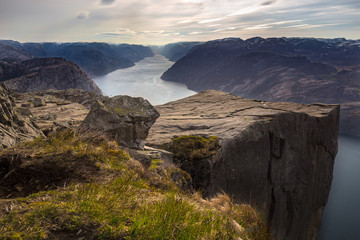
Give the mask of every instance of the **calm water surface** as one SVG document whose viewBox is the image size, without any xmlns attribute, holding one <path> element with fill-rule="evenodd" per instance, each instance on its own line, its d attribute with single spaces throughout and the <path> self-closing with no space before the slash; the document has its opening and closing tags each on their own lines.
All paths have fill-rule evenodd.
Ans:
<svg viewBox="0 0 360 240">
<path fill-rule="evenodd" d="M 360 137 L 356 137 L 347 135 L 339 135 L 339 148 L 335 163 L 334 176 L 328 202 L 323 215 L 321 228 L 319 233 L 318 240 L 360 240 L 360 159 Z"/>
<path fill-rule="evenodd" d="M 156 105 L 165 103 L 183 98 L 195 94 L 196 92 L 190 90 L 183 84 L 164 81 L 160 79 L 161 74 L 172 66 L 173 62 L 168 61 L 166 58 L 160 55 L 155 55 L 157 56 L 146 58 L 139 62 L 133 67 L 124 69 L 120 69 L 110 73 L 102 77 L 95 78 L 94 80 L 103 92 L 105 94 L 109 96 L 122 95 L 127 95 L 135 97 L 142 97 L 148 100 L 151 104 Z"/>
</svg>

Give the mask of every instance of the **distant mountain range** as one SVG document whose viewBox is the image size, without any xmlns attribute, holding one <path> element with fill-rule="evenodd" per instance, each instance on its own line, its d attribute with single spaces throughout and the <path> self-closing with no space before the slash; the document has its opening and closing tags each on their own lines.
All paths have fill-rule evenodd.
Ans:
<svg viewBox="0 0 360 240">
<path fill-rule="evenodd" d="M 355 124 L 354 118 L 360 123 L 360 109 L 358 108 L 360 100 L 360 40 L 300 38 L 271 38 L 265 39 L 257 37 L 245 40 L 237 38 L 230 38 L 206 42 L 192 47 L 186 55 L 180 59 L 162 75 L 162 79 L 186 84 L 191 90 L 200 91 L 208 89 L 215 89 L 229 92 L 242 97 L 270 101 L 289 101 L 303 103 L 321 102 L 326 103 L 346 103 L 342 116 L 353 119 L 342 125 L 343 129 L 348 128 L 345 132 L 356 133 L 360 135 L 360 124 Z M 352 112 L 344 112 L 346 108 Z"/>
<path fill-rule="evenodd" d="M 89 76 L 94 77 L 104 75 L 118 69 L 134 66 L 134 63 L 143 59 L 154 55 L 150 47 L 140 45 L 118 44 L 99 43 L 95 42 L 91 43 L 82 42 L 72 43 L 54 43 L 50 42 L 40 43 L 22 43 L 10 40 L 0 40 L 0 52 L 4 49 L 6 52 L 2 58 L 1 52 L 0 55 L 0 59 L 15 61 L 16 60 L 24 60 L 33 57 L 39 58 L 52 57 L 60 57 L 73 62 L 80 66 Z"/>
<path fill-rule="evenodd" d="M 161 49 L 160 53 L 171 61 L 175 62 L 186 55 L 190 50 L 193 47 L 199 44 L 201 44 L 201 42 L 179 42 L 175 43 L 172 43 L 168 44 L 161 48 Z"/>
</svg>

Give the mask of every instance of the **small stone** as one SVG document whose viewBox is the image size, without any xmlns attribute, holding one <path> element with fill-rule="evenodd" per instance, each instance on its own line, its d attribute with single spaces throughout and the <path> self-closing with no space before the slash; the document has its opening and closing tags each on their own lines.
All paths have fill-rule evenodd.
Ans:
<svg viewBox="0 0 360 240">
<path fill-rule="evenodd" d="M 45 100 L 44 100 L 41 98 L 34 98 L 33 102 L 34 106 L 35 107 L 46 106 L 46 104 Z"/>
<path fill-rule="evenodd" d="M 40 119 L 45 120 L 52 121 L 56 120 L 57 116 L 55 113 L 48 113 L 48 114 L 40 116 L 39 117 Z"/>
<path fill-rule="evenodd" d="M 29 103 L 23 103 L 22 102 L 21 107 L 30 108 L 31 106 L 31 104 Z"/>
<path fill-rule="evenodd" d="M 19 110 L 17 111 L 19 111 L 21 115 L 26 116 L 32 116 L 32 113 L 28 107 L 21 107 L 17 109 Z"/>
<path fill-rule="evenodd" d="M 63 105 L 67 105 L 71 104 L 71 101 L 64 100 L 62 101 L 58 101 L 56 104 L 59 106 Z"/>
</svg>

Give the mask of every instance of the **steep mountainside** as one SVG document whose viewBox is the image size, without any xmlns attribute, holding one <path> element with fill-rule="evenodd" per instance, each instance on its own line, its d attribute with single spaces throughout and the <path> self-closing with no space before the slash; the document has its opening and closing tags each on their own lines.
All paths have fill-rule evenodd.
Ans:
<svg viewBox="0 0 360 240">
<path fill-rule="evenodd" d="M 5 41 L 4 40 L 0 43 L 11 45 L 22 49 L 35 57 L 61 57 L 74 62 L 82 68 L 85 72 L 91 76 L 96 76 L 103 75 L 120 68 L 125 68 L 134 66 L 134 62 L 142 60 L 143 58 L 153 56 L 153 53 L 149 47 L 139 45 L 119 44 L 95 43 L 97 42 L 89 43 L 84 42 L 72 43 L 21 43 L 9 40 Z"/>
<path fill-rule="evenodd" d="M 62 90 L 72 88 L 77 88 L 90 91 L 101 94 L 101 90 L 97 86 L 94 81 L 87 76 L 77 65 L 62 58 L 34 58 L 32 59 L 15 63 L 0 62 L 0 81 L 5 81 L 10 89 L 21 92 L 45 90 L 46 89 L 55 89 Z"/>
<path fill-rule="evenodd" d="M 19 61 L 26 60 L 32 58 L 31 54 L 30 54 L 26 52 L 20 48 L 4 44 L 0 43 L 0 60 L 11 62 L 15 61 Z"/>
<path fill-rule="evenodd" d="M 186 55 L 190 50 L 193 47 L 201 43 L 202 42 L 180 42 L 176 43 L 173 43 L 165 45 L 161 50 L 161 54 L 163 55 L 171 61 L 173 61 L 175 62 Z"/>
<path fill-rule="evenodd" d="M 229 92 L 244 97 L 273 101 L 290 101 L 302 103 L 320 102 L 325 103 L 344 103 L 360 101 L 360 84 L 359 80 L 360 72 L 360 41 L 356 41 L 341 39 L 334 39 L 272 38 L 266 39 L 254 38 L 244 41 L 240 39 L 233 38 L 213 41 L 194 46 L 187 55 L 178 61 L 162 75 L 162 79 L 170 81 L 185 83 L 190 89 L 198 91 L 209 89 L 215 89 Z M 359 110 L 350 113 L 346 112 L 342 113 L 341 121 L 349 121 L 346 118 L 359 111 Z M 360 135 L 359 130 L 342 128 L 345 132 Z"/>
<path fill-rule="evenodd" d="M 333 165 L 337 150 L 337 141 L 339 118 L 339 105 L 280 103 L 264 102 L 240 98 L 231 94 L 213 90 L 208 90 L 187 98 L 157 106 L 160 116 L 150 131 L 147 143 L 157 146 L 169 146 L 170 150 L 174 150 L 173 146 L 183 139 L 183 147 L 179 149 L 179 143 L 173 157 L 188 153 L 189 159 L 184 158 L 176 163 L 191 175 L 195 186 L 200 186 L 207 196 L 211 196 L 223 190 L 241 202 L 250 202 L 256 205 L 265 216 L 273 234 L 273 239 L 282 240 L 305 240 L 316 239 L 318 229 L 323 209 L 327 201 L 332 179 Z M 208 144 L 216 138 L 219 138 L 219 146 Z M 190 135 L 201 136 L 206 139 L 196 141 L 195 137 Z M 193 145 L 189 140 L 193 139 Z"/>
</svg>

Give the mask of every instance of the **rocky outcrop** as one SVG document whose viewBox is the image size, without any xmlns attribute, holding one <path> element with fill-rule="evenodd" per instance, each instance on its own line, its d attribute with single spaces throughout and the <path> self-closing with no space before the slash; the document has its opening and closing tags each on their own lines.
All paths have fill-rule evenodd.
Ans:
<svg viewBox="0 0 360 240">
<path fill-rule="evenodd" d="M 19 113 L 15 108 L 15 101 L 9 90 L 5 84 L 0 83 L 0 150 L 4 148 L 10 147 L 15 145 L 22 141 L 32 140 L 35 138 L 43 135 L 41 131 L 35 127 L 33 123 L 27 118 Z"/>
<path fill-rule="evenodd" d="M 90 91 L 101 94 L 101 90 L 97 86 L 94 81 L 87 76 L 77 65 L 62 58 L 37 58 L 15 63 L 11 63 L 0 62 L 0 81 L 6 81 L 6 83 L 11 90 L 22 92 L 35 91 L 50 89 L 55 89 L 60 90 L 72 88 L 77 88 Z"/>
<path fill-rule="evenodd" d="M 159 116 L 159 114 L 155 108 L 146 100 L 142 98 L 134 98 L 127 96 L 116 96 L 112 98 L 107 98 L 100 102 L 99 101 L 93 105 L 89 113 L 79 128 L 83 131 L 93 131 L 102 133 L 111 139 L 116 140 L 118 144 L 126 147 L 138 149 L 143 149 L 145 140 L 148 134 L 150 128 Z"/>
<path fill-rule="evenodd" d="M 289 103 L 273 103 L 245 99 L 219 91 L 209 90 L 190 97 L 156 107 L 161 115 L 150 131 L 147 143 L 157 146 L 167 146 L 173 138 L 183 135 L 194 135 L 208 137 L 213 135 L 218 137 L 220 141 L 220 149 L 213 155 L 199 162 L 200 166 L 207 177 L 193 178 L 193 181 L 199 178 L 202 182 L 195 184 L 202 186 L 206 196 L 211 196 L 220 191 L 224 191 L 239 201 L 250 202 L 262 211 L 272 231 L 274 239 L 281 240 L 285 239 L 294 240 L 316 239 L 317 230 L 320 222 L 323 209 L 327 201 L 332 179 L 333 164 L 337 151 L 337 141 L 339 118 L 339 105 L 312 104 L 308 105 Z"/>
</svg>

